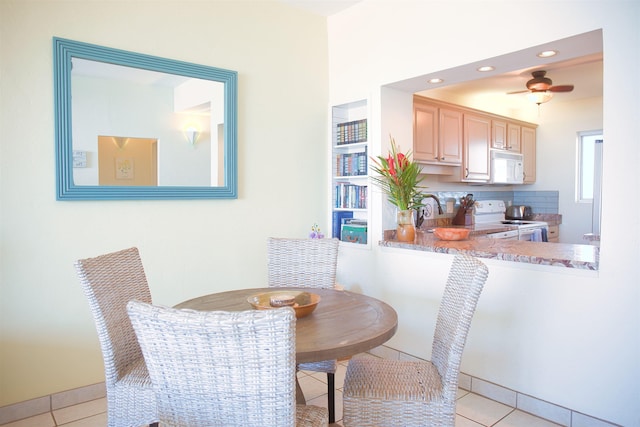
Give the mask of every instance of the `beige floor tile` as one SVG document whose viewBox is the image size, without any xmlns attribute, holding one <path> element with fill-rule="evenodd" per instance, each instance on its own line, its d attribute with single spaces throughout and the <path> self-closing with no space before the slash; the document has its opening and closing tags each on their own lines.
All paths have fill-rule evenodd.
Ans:
<svg viewBox="0 0 640 427">
<path fill-rule="evenodd" d="M 60 424 L 61 427 L 103 427 L 107 426 L 107 414 L 105 413 L 100 414 L 85 418 L 65 424 Z"/>
<path fill-rule="evenodd" d="M 53 411 L 54 417 L 58 425 L 62 425 L 86 418 L 106 412 L 107 405 L 106 398 L 102 398 Z"/>
<path fill-rule="evenodd" d="M 2 427 L 54 427 L 56 425 L 51 413 L 42 414 L 10 423 L 2 425 Z"/>
<path fill-rule="evenodd" d="M 335 396 L 335 421 L 341 421 L 343 417 L 343 399 L 342 401 L 343 396 L 341 391 L 337 390 Z M 306 402 L 310 405 L 315 405 L 321 407 L 328 408 L 327 394 L 324 394 L 315 398 Z"/>
<path fill-rule="evenodd" d="M 327 386 L 326 382 L 321 381 L 313 375 L 303 376 L 298 379 L 301 388 L 302 388 L 305 399 L 308 402 L 324 394 L 327 395 Z M 318 375 L 322 375 L 326 376 L 326 374 L 318 373 Z"/>
<path fill-rule="evenodd" d="M 458 388 L 456 394 L 456 400 L 457 400 L 466 395 L 470 393 L 466 390 Z"/>
<path fill-rule="evenodd" d="M 459 415 L 456 415 L 455 422 L 455 427 L 484 427 L 483 425 L 463 417 Z"/>
<path fill-rule="evenodd" d="M 491 426 L 503 418 L 515 409 L 508 406 L 474 394 L 470 393 L 457 400 L 456 409 L 457 414 L 486 426 Z"/>
<path fill-rule="evenodd" d="M 545 420 L 519 410 L 515 410 L 503 419 L 496 424 L 495 427 L 557 427 L 560 425 Z"/>
</svg>

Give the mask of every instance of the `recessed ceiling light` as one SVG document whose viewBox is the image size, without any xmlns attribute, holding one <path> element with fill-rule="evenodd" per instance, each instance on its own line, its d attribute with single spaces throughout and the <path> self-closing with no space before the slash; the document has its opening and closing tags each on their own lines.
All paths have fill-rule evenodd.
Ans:
<svg viewBox="0 0 640 427">
<path fill-rule="evenodd" d="M 429 79 L 428 82 L 434 84 L 438 83 L 442 83 L 444 80 L 440 78 L 431 78 L 433 79 Z"/>
<path fill-rule="evenodd" d="M 552 50 L 546 50 L 548 51 L 543 51 L 537 54 L 537 56 L 541 58 L 545 58 L 554 56 L 558 54 L 558 51 Z"/>
<path fill-rule="evenodd" d="M 492 71 L 496 68 L 492 66 L 482 66 L 478 68 L 477 67 L 477 71 L 481 72 L 485 72 Z"/>
</svg>

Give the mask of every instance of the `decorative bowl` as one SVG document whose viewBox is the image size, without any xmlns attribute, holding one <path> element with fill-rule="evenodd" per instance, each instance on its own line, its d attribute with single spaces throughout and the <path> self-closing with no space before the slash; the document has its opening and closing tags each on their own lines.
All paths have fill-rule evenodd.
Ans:
<svg viewBox="0 0 640 427">
<path fill-rule="evenodd" d="M 248 297 L 247 300 L 254 308 L 262 310 L 276 308 L 289 305 L 295 310 L 296 318 L 301 318 L 310 314 L 314 311 L 320 300 L 320 296 L 309 292 L 301 291 L 295 291 L 281 290 L 279 291 L 265 292 Z M 289 303 L 291 298 L 293 298 L 293 304 Z"/>
<path fill-rule="evenodd" d="M 452 241 L 462 240 L 467 239 L 469 235 L 471 230 L 464 228 L 436 228 L 432 231 L 436 237 L 441 240 Z"/>
</svg>

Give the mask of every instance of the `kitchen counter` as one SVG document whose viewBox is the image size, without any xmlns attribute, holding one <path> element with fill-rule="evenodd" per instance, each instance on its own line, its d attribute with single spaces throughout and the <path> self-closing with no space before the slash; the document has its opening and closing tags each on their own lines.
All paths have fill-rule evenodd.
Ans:
<svg viewBox="0 0 640 427">
<path fill-rule="evenodd" d="M 592 270 L 598 270 L 599 254 L 599 248 L 591 245 L 581 245 L 558 243 L 535 242 L 512 240 L 491 239 L 481 236 L 491 231 L 484 230 L 471 225 L 472 231 L 469 239 L 460 241 L 441 241 L 431 233 L 419 230 L 414 243 L 399 242 L 395 240 L 395 230 L 386 230 L 384 240 L 379 242 L 379 246 L 451 254 L 464 253 L 481 258 L 485 258 L 541 265 L 549 265 L 570 268 Z"/>
</svg>

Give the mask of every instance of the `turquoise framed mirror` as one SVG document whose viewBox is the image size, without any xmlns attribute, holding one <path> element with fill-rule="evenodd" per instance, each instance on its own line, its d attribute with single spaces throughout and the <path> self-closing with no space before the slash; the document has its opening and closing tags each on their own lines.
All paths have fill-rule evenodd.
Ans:
<svg viewBox="0 0 640 427">
<path fill-rule="evenodd" d="M 75 41 L 55 37 L 53 41 L 56 183 L 56 200 L 161 199 L 237 199 L 237 72 Z"/>
</svg>

